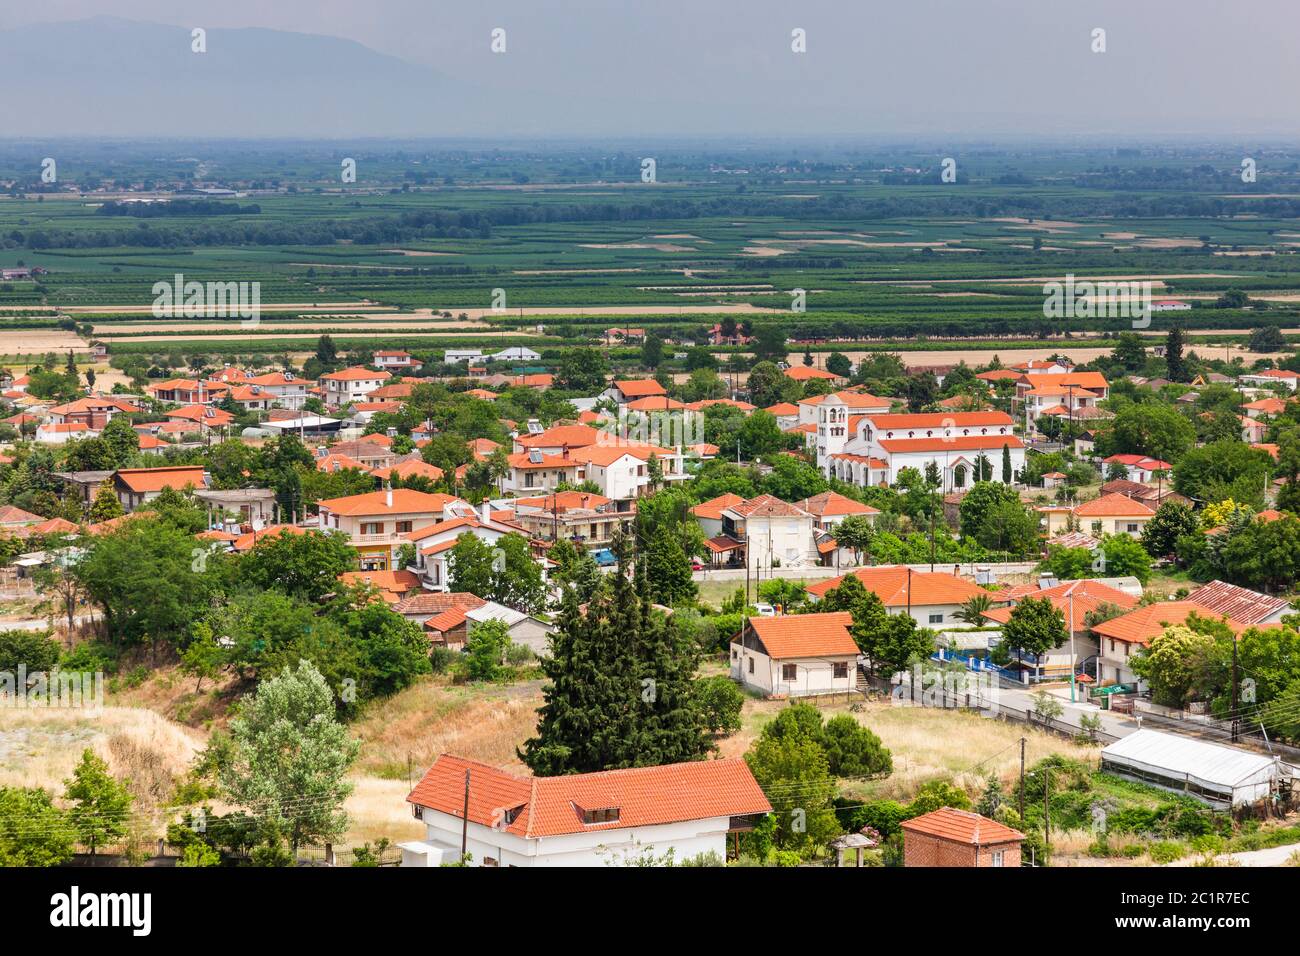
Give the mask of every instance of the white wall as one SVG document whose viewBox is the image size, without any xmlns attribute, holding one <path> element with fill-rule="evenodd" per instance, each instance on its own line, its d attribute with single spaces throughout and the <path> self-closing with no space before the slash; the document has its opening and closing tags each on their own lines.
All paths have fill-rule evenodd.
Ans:
<svg viewBox="0 0 1300 956">
<path fill-rule="evenodd" d="M 620 866 L 625 858 L 633 858 L 649 853 L 659 858 L 672 848 L 676 862 L 710 851 L 725 859 L 727 832 L 731 819 L 725 816 L 654 826 L 625 828 L 595 827 L 585 832 L 529 839 L 472 822 L 468 823 L 466 850 L 473 858 L 471 865 L 480 866 L 490 856 L 501 866 Z M 459 855 L 463 820 L 456 816 L 425 808 L 423 812 L 428 842 L 453 848 L 452 860 Z"/>
</svg>

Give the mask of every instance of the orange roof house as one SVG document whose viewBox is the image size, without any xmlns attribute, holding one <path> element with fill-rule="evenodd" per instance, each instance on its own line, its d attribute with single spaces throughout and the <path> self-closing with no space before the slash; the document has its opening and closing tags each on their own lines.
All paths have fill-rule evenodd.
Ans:
<svg viewBox="0 0 1300 956">
<path fill-rule="evenodd" d="M 849 631 L 853 616 L 846 611 L 749 618 L 730 645 L 730 676 L 753 690 L 775 697 L 800 696 L 849 692 L 856 688 L 858 647 Z"/>
<path fill-rule="evenodd" d="M 734 758 L 546 777 L 522 777 L 476 761 L 443 753 L 406 798 L 428 829 L 430 842 L 404 847 L 404 853 L 428 853 L 427 866 L 445 862 L 437 847 L 458 846 L 463 827 L 475 862 L 495 866 L 590 864 L 601 857 L 599 848 L 634 845 L 633 832 L 656 828 L 655 853 L 673 850 L 685 855 L 702 845 L 725 856 L 729 831 L 752 828 L 752 818 L 770 813 L 771 805 L 743 760 Z M 470 779 L 468 806 L 465 810 L 465 780 Z M 497 850 L 505 837 L 510 849 Z"/>
<path fill-rule="evenodd" d="M 1148 518 L 1154 516 L 1154 510 L 1141 502 L 1122 494 L 1115 493 L 1101 496 L 1078 505 L 1075 509 L 1076 516 L 1080 518 L 1125 517 L 1135 516 Z"/>
<path fill-rule="evenodd" d="M 640 398 L 652 396 L 667 395 L 666 389 L 656 381 L 652 379 L 643 379 L 641 380 L 618 380 L 613 382 L 611 389 L 614 393 L 615 400 L 624 403 Z"/>
<path fill-rule="evenodd" d="M 922 624 L 948 623 L 949 612 L 941 609 L 955 607 L 978 595 L 991 596 L 997 601 L 997 595 L 955 575 L 944 572 L 926 572 L 910 571 L 904 566 L 879 566 L 857 569 L 851 573 L 860 579 L 867 590 L 874 592 L 888 609 L 909 608 Z M 817 600 L 829 591 L 838 587 L 848 574 L 810 584 L 805 590 Z M 944 621 L 928 621 L 932 613 L 942 614 Z"/>
<path fill-rule="evenodd" d="M 138 506 L 154 499 L 167 487 L 179 491 L 187 487 L 198 489 L 206 488 L 205 470 L 200 466 L 169 466 L 171 467 L 120 469 L 113 474 L 113 482 L 120 501 L 126 511 L 132 511 Z"/>
<path fill-rule="evenodd" d="M 1184 600 L 1178 601 L 1158 602 L 1137 608 L 1129 613 L 1094 626 L 1092 631 L 1101 637 L 1125 643 L 1145 646 L 1168 627 L 1183 624 L 1191 614 L 1207 618 L 1215 618 L 1217 614 L 1203 605 Z M 1226 617 L 1222 618 L 1235 633 L 1245 630 L 1245 626 Z"/>
<path fill-rule="evenodd" d="M 797 382 L 804 382 L 815 379 L 831 381 L 837 381 L 840 377 L 826 370 L 810 366 L 793 366 L 785 370 L 785 376 Z"/>
<path fill-rule="evenodd" d="M 977 813 L 944 807 L 901 823 L 904 845 L 904 866 L 911 867 L 1019 867 L 1024 834 Z"/>
</svg>

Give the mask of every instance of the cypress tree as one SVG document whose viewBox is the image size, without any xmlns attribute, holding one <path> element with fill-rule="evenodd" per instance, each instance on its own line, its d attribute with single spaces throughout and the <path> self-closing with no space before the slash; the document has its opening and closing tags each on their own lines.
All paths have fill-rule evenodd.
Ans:
<svg viewBox="0 0 1300 956">
<path fill-rule="evenodd" d="M 1002 482 L 1007 485 L 1011 484 L 1013 477 L 1012 464 L 1009 445 L 1004 444 L 1002 452 Z"/>
<path fill-rule="evenodd" d="M 548 679 L 535 737 L 526 742 L 518 754 L 534 773 L 544 776 L 677 762 L 702 758 L 710 748 L 693 682 L 699 658 L 693 642 L 654 608 L 646 562 L 636 561 L 635 583 L 628 575 L 628 542 L 620 536 L 612 546 L 619 558 L 617 572 L 605 578 L 583 612 L 574 589 L 566 586 L 551 654 L 541 665 Z"/>
</svg>

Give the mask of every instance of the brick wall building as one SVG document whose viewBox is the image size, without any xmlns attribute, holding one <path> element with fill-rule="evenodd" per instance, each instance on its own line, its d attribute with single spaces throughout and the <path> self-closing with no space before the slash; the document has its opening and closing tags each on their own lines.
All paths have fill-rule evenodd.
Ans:
<svg viewBox="0 0 1300 956">
<path fill-rule="evenodd" d="M 1019 867 L 1021 862 L 1021 844 L 1025 835 L 1002 824 L 976 813 L 945 807 L 903 822 L 904 865 L 908 867 Z"/>
</svg>

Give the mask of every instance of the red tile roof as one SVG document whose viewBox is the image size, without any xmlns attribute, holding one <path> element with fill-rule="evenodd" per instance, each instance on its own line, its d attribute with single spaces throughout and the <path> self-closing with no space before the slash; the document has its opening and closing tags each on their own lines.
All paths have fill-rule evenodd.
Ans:
<svg viewBox="0 0 1300 956">
<path fill-rule="evenodd" d="M 527 838 L 652 826 L 714 818 L 766 813 L 772 808 L 742 759 L 706 760 L 659 766 L 547 777 L 518 777 L 488 765 L 443 753 L 407 798 L 412 803 L 458 817 L 462 815 L 466 773 L 470 775 L 469 821 Z M 584 810 L 618 809 L 617 820 L 593 824 L 584 823 Z"/>
<path fill-rule="evenodd" d="M 862 581 L 866 589 L 877 594 L 886 607 L 908 606 L 909 576 L 912 606 L 961 604 L 976 595 L 991 595 L 988 591 L 964 579 L 945 572 L 925 572 L 913 571 L 909 574 L 906 566 L 878 566 L 858 569 L 852 573 Z M 809 593 L 819 598 L 840 585 L 847 575 L 821 581 L 806 588 Z"/>
<path fill-rule="evenodd" d="M 988 435 L 984 436 L 964 436 L 900 439 L 877 439 L 880 447 L 891 454 L 936 452 L 945 450 L 958 451 L 989 450 L 1000 452 L 1002 447 L 1017 448 L 1025 447 L 1021 439 L 1012 435 Z"/>
<path fill-rule="evenodd" d="M 829 656 L 857 656 L 859 650 L 848 629 L 852 622 L 852 615 L 847 611 L 749 618 L 749 625 L 770 658 L 778 660 L 782 659 Z"/>
<path fill-rule="evenodd" d="M 189 484 L 198 489 L 204 488 L 204 469 L 200 466 L 175 466 L 157 468 L 119 469 L 115 476 L 133 492 L 140 493 L 159 492 L 169 487 L 180 491 Z"/>
<path fill-rule="evenodd" d="M 724 494 L 694 506 L 691 510 L 692 514 L 697 518 L 720 520 L 722 511 L 735 505 L 742 504 L 745 500 L 742 496 L 731 493 Z"/>
<path fill-rule="evenodd" d="M 977 813 L 944 807 L 900 823 L 906 832 L 924 834 L 967 845 L 986 846 L 1020 841 L 1026 838 L 1024 834 Z"/>
<path fill-rule="evenodd" d="M 1127 643 L 1146 645 L 1168 627 L 1184 623 L 1191 614 L 1214 619 L 1216 615 L 1204 606 L 1185 600 L 1183 601 L 1159 602 L 1137 608 L 1129 613 L 1094 626 L 1092 630 L 1095 634 Z M 1243 626 L 1228 620 L 1229 627 L 1235 631 L 1243 630 Z"/>
<path fill-rule="evenodd" d="M 1006 413 L 995 411 L 973 412 L 914 413 L 884 414 L 870 416 L 876 430 L 895 431 L 906 429 L 950 427 L 954 428 L 975 427 L 1009 427 L 1014 424 L 1013 419 Z M 985 436 L 989 437 L 1011 437 L 1009 436 Z"/>
<path fill-rule="evenodd" d="M 356 516 L 433 513 L 440 516 L 448 496 L 429 494 L 409 489 L 391 489 L 392 505 L 388 504 L 387 497 L 390 492 L 384 490 L 320 501 L 319 508 L 339 515 Z"/>
<path fill-rule="evenodd" d="M 864 515 L 880 514 L 879 510 L 835 492 L 828 491 L 796 503 L 799 508 L 817 517 L 830 517 L 855 514 Z"/>
<path fill-rule="evenodd" d="M 1074 509 L 1077 517 L 1152 517 L 1155 513 L 1152 508 L 1123 494 L 1107 494 L 1079 505 Z"/>
<path fill-rule="evenodd" d="M 769 494 L 763 494 L 756 497 L 731 505 L 724 509 L 747 519 L 754 518 L 789 517 L 808 517 L 808 513 L 793 505 Z"/>
<path fill-rule="evenodd" d="M 828 371 L 810 366 L 794 366 L 785 370 L 786 377 L 799 382 L 815 379 L 834 381 L 841 377 Z"/>
<path fill-rule="evenodd" d="M 616 388 L 625 396 L 629 398 L 638 398 L 657 395 L 665 395 L 666 391 L 664 387 L 652 379 L 645 379 L 641 380 L 620 380 L 613 383 Z"/>
<path fill-rule="evenodd" d="M 470 610 L 481 607 L 487 603 L 485 600 L 469 592 L 420 592 L 409 596 L 394 606 L 393 611 L 405 615 L 435 615 L 454 607 L 463 607 Z"/>
</svg>

